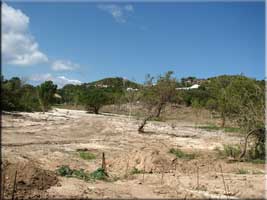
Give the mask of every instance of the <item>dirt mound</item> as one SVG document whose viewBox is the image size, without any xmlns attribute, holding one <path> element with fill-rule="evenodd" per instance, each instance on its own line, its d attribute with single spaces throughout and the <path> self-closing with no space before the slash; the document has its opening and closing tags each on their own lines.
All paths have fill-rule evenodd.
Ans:
<svg viewBox="0 0 267 200">
<path fill-rule="evenodd" d="M 140 148 L 142 149 L 137 149 L 132 151 L 128 154 L 127 155 L 123 155 L 117 159 L 114 160 L 109 163 L 108 167 L 110 171 L 118 171 L 128 173 L 136 173 L 140 172 L 151 173 L 156 173 L 169 172 L 174 169 L 175 158 L 171 155 L 165 152 L 157 150 L 158 149 L 144 148 Z"/>
<path fill-rule="evenodd" d="M 16 184 L 16 192 L 15 194 L 16 198 L 33 198 L 40 197 L 42 198 L 46 196 L 46 190 L 57 183 L 58 181 L 55 173 L 50 171 L 44 170 L 40 168 L 35 164 L 31 162 L 21 163 L 23 162 L 15 163 L 10 163 L 6 161 L 3 163 L 4 189 L 4 196 L 9 199 L 12 195 L 13 188 L 16 170 L 17 171 Z"/>
</svg>

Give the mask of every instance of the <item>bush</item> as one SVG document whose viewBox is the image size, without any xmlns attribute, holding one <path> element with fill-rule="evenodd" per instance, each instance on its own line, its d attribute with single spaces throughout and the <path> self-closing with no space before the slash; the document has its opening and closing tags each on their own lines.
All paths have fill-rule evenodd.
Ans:
<svg viewBox="0 0 267 200">
<path fill-rule="evenodd" d="M 90 174 L 90 178 L 96 180 L 106 180 L 107 178 L 107 174 L 103 168 L 98 168 L 98 169 Z"/>
<path fill-rule="evenodd" d="M 145 172 L 142 170 L 140 170 L 135 167 L 134 167 L 131 172 L 131 174 L 140 174 Z"/>
<path fill-rule="evenodd" d="M 215 149 L 221 157 L 225 158 L 226 157 L 238 158 L 241 153 L 241 149 L 239 145 L 223 145 L 223 150 L 218 149 L 220 148 L 215 148 Z"/>
<path fill-rule="evenodd" d="M 68 166 L 64 165 L 65 166 L 62 166 L 58 169 L 56 170 L 59 175 L 62 176 L 68 177 L 72 177 L 80 179 L 87 181 L 94 180 L 107 180 L 107 176 L 108 176 L 106 172 L 105 172 L 103 168 L 99 168 L 95 171 L 91 173 L 85 172 L 84 169 L 76 170 L 77 169 L 72 169 Z"/>
<path fill-rule="evenodd" d="M 194 153 L 186 153 L 179 149 L 175 149 L 173 148 L 171 149 L 170 149 L 169 153 L 175 154 L 174 155 L 178 158 L 180 158 L 188 160 L 194 159 L 196 158 L 196 154 Z"/>
<path fill-rule="evenodd" d="M 249 171 L 245 169 L 238 169 L 237 174 L 249 174 Z"/>
<path fill-rule="evenodd" d="M 62 166 L 58 169 L 57 170 L 58 174 L 61 176 L 71 177 L 71 176 L 73 172 L 74 171 L 70 169 L 69 166 L 64 166 L 66 165 Z"/>
<path fill-rule="evenodd" d="M 83 151 L 79 151 L 79 156 L 84 159 L 87 160 L 91 160 L 96 158 L 97 157 L 93 154 L 89 152 Z"/>
</svg>

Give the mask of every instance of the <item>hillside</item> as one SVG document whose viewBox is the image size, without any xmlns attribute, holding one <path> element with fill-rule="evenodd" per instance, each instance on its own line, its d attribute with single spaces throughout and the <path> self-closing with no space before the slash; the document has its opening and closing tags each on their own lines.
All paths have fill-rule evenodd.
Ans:
<svg viewBox="0 0 267 200">
<path fill-rule="evenodd" d="M 104 86 L 113 87 L 126 88 L 130 87 L 131 88 L 140 88 L 141 85 L 135 82 L 124 79 L 120 77 L 109 77 L 100 80 L 88 83 L 87 84 L 87 85 Z"/>
</svg>

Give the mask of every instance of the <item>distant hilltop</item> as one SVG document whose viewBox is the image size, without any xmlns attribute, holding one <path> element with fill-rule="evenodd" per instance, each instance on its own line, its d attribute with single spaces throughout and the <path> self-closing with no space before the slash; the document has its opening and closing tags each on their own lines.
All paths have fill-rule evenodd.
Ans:
<svg viewBox="0 0 267 200">
<path fill-rule="evenodd" d="M 88 83 L 84 83 L 85 85 L 90 86 L 94 86 L 99 88 L 118 87 L 123 88 L 127 88 L 138 89 L 144 84 L 137 83 L 121 77 L 110 77 Z M 190 77 L 192 76 L 184 78 L 183 78 L 177 81 L 177 87 L 190 87 L 194 85 L 201 85 L 204 82 L 208 80 L 206 79 L 201 79 L 194 77 Z M 193 86 L 195 87 L 197 86 Z M 128 89 L 130 90 L 132 89 Z"/>
<path fill-rule="evenodd" d="M 85 85 L 90 86 L 94 86 L 100 88 L 114 87 L 117 88 L 128 88 L 139 89 L 141 86 L 142 85 L 135 82 L 129 80 L 121 77 L 114 77 L 116 78 L 108 77 L 110 78 L 105 78 L 100 80 L 88 83 L 85 83 Z"/>
<path fill-rule="evenodd" d="M 143 84 L 128 80 L 128 79 L 120 77 L 110 77 L 102 79 L 95 81 L 81 84 L 87 87 L 108 88 L 116 88 L 125 89 L 128 91 L 136 91 L 140 89 L 140 88 L 145 85 Z M 196 89 L 198 88 L 205 83 L 217 78 L 221 76 L 230 77 L 234 77 L 239 75 L 221 75 L 219 76 L 212 77 L 206 78 L 197 78 L 193 76 L 186 77 L 180 78 L 182 79 L 177 79 L 177 90 L 185 90 Z M 65 87 L 69 87 L 67 86 L 72 84 L 70 84 L 63 86 Z M 151 84 L 156 86 L 156 83 Z"/>
</svg>

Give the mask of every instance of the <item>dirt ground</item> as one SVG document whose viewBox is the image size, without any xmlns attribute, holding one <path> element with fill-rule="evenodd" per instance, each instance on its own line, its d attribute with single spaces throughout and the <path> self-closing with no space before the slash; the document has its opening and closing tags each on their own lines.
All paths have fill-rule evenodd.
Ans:
<svg viewBox="0 0 267 200">
<path fill-rule="evenodd" d="M 17 180 L 16 197 L 34 198 L 39 197 L 62 198 L 66 197 L 85 198 L 207 198 L 263 198 L 265 193 L 264 181 L 265 177 L 264 165 L 245 162 L 231 162 L 227 159 L 219 159 L 214 148 L 222 148 L 223 144 L 238 144 L 243 141 L 241 136 L 221 131 L 207 131 L 195 128 L 193 122 L 187 121 L 177 121 L 173 120 L 164 122 L 150 121 L 145 129 L 145 133 L 141 134 L 136 131 L 140 121 L 133 117 L 123 115 L 107 114 L 96 115 L 77 110 L 55 109 L 47 113 L 28 113 L 6 114 L 2 115 L 2 149 L 4 184 L 5 197 L 11 198 L 15 174 L 17 170 Z M 56 174 L 56 169 L 63 165 L 67 165 L 73 169 L 83 169 L 91 173 L 101 166 L 102 153 L 105 153 L 108 175 L 112 177 L 112 181 L 86 181 L 75 178 L 63 177 Z M 169 153 L 170 148 L 179 148 L 186 152 L 196 152 L 196 158 L 190 160 L 180 159 Z M 85 149 L 96 155 L 96 159 L 88 160 L 81 159 L 76 149 Z M 141 173 L 132 173 L 133 169 L 137 170 Z M 238 173 L 244 169 L 246 173 Z"/>
</svg>

